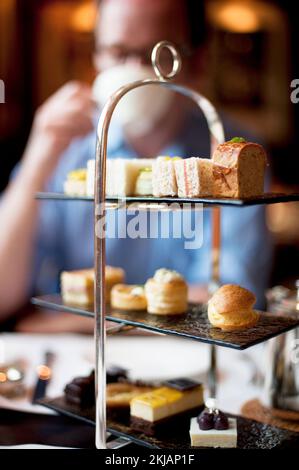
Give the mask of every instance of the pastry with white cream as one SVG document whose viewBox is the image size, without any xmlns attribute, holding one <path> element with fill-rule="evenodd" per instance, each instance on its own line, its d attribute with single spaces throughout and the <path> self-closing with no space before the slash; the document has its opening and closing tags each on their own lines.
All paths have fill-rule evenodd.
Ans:
<svg viewBox="0 0 299 470">
<path fill-rule="evenodd" d="M 145 285 L 145 291 L 148 307 L 147 306 L 148 313 L 160 315 L 166 315 L 181 314 L 186 312 L 188 304 L 187 305 L 188 287 L 182 275 L 175 271 L 162 268 L 156 271 L 153 278 L 148 279 Z"/>
</svg>

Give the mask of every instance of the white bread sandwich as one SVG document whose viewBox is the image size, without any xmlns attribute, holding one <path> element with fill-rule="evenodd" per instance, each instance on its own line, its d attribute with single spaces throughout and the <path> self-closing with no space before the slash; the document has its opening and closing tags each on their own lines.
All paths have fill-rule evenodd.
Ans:
<svg viewBox="0 0 299 470">
<path fill-rule="evenodd" d="M 183 159 L 175 161 L 175 171 L 179 197 L 190 198 L 205 196 L 209 196 L 213 194 L 213 163 L 210 159 L 190 157 L 192 158 Z"/>
<path fill-rule="evenodd" d="M 176 161 L 181 160 L 181 158 L 179 157 L 159 156 L 153 163 L 152 171 L 153 193 L 154 197 L 165 197 L 169 196 L 173 197 L 178 195 L 178 191 L 174 165 Z"/>
<path fill-rule="evenodd" d="M 133 196 L 135 192 L 136 182 L 141 170 L 145 168 L 151 170 L 154 159 L 146 158 L 127 159 L 121 158 L 117 158 L 113 159 L 108 159 L 106 167 L 106 195 L 109 197 L 120 197 Z M 94 193 L 95 161 L 96 160 L 89 160 L 87 164 L 87 194 L 93 197 Z"/>
<path fill-rule="evenodd" d="M 64 194 L 72 196 L 85 196 L 87 191 L 87 174 L 86 169 L 77 169 L 68 173 L 67 178 L 64 183 L 63 187 L 64 189 Z"/>
<path fill-rule="evenodd" d="M 93 268 L 89 268 L 87 269 L 69 271 L 63 271 L 60 278 L 61 284 L 61 293 L 63 302 L 67 304 L 83 305 L 92 305 L 94 301 L 94 285 L 95 273 Z M 106 297 L 107 303 L 109 303 L 111 290 L 114 285 L 124 282 L 125 277 L 125 273 L 122 268 L 109 266 L 107 265 L 105 269 L 106 291 Z"/>
</svg>

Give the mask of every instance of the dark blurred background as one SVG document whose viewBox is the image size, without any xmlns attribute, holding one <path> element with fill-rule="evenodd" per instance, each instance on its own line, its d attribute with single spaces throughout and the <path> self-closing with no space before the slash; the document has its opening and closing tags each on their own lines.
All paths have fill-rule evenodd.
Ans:
<svg viewBox="0 0 299 470">
<path fill-rule="evenodd" d="M 207 45 L 208 67 L 203 92 L 221 109 L 254 132 L 268 147 L 273 176 L 272 191 L 299 191 L 298 164 L 299 145 L 296 138 L 296 131 L 299 126 L 299 104 L 292 104 L 290 98 L 292 79 L 299 78 L 299 50 L 297 3 L 293 0 L 276 1 L 234 0 L 205 0 L 208 29 Z M 93 43 L 93 29 L 95 18 L 95 0 L 0 0 L 0 79 L 4 80 L 6 89 L 5 104 L 0 104 L 0 153 L 1 157 L 0 192 L 6 187 L 11 170 L 20 158 L 27 139 L 35 109 L 53 92 L 69 79 L 79 79 L 91 83 L 94 76 L 91 58 Z M 272 283 L 292 283 L 298 273 L 299 251 L 299 204 L 293 203 L 286 205 L 276 205 L 268 208 L 268 223 L 277 243 Z"/>
</svg>

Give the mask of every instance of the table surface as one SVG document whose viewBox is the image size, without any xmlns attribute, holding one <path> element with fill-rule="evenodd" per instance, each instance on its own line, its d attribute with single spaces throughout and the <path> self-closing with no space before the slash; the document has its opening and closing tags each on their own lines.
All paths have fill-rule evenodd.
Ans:
<svg viewBox="0 0 299 470">
<path fill-rule="evenodd" d="M 66 447 L 94 448 L 94 427 L 66 417 L 51 415 L 41 415 L 34 413 L 27 413 L 0 408 L 0 446 L 9 446 L 29 444 L 35 444 Z M 227 405 L 229 404 L 228 395 L 232 401 L 237 402 L 241 393 L 243 402 L 256 395 L 258 388 L 251 385 L 248 381 L 254 370 L 252 361 L 249 357 L 249 353 L 230 350 L 225 348 L 221 348 L 222 352 L 220 358 L 220 374 L 219 379 L 221 384 L 220 389 L 220 400 Z M 30 312 L 31 315 L 11 324 L 5 326 L 3 330 L 20 330 L 27 333 L 33 330 L 32 325 L 36 326 L 35 333 L 48 331 L 57 332 L 53 325 L 58 326 L 58 317 L 63 321 L 63 325 L 60 324 L 60 330 L 69 330 L 71 320 L 74 328 L 74 316 L 66 314 L 65 318 L 40 312 Z M 119 356 L 115 341 L 121 342 L 120 346 L 123 351 L 127 339 L 119 337 L 112 340 L 110 354 L 112 363 Z M 135 338 L 133 342 L 130 340 L 132 350 L 128 357 L 124 357 L 124 361 L 131 363 L 131 355 L 135 356 L 136 350 L 141 350 L 138 341 L 150 341 L 150 338 Z M 233 388 L 230 378 L 244 373 L 244 377 L 239 377 L 243 385 L 242 390 Z M 261 350 L 253 348 L 251 354 L 260 359 Z M 192 346 L 203 348 L 205 346 L 191 342 Z M 74 330 L 82 329 L 82 324 L 78 324 Z M 234 363 L 233 374 L 230 367 L 232 362 Z M 245 392 L 250 389 L 252 391 L 247 396 Z M 136 446 L 131 444 L 130 449 Z M 156 337 L 156 342 L 161 337 Z M 299 432 L 298 434 L 298 446 L 299 444 Z M 228 409 L 228 411 L 236 411 Z M 237 404 L 238 409 L 240 404 Z"/>
<path fill-rule="evenodd" d="M 77 421 L 54 415 L 42 415 L 9 410 L 0 409 L 0 446 L 28 444 L 39 444 L 66 447 L 73 447 L 76 442 L 76 447 L 87 448 L 94 448 L 95 431 L 94 427 L 81 423 Z"/>
<path fill-rule="evenodd" d="M 0 409 L 0 446 L 8 446 L 29 444 L 33 444 L 63 447 L 74 447 L 75 442 L 77 448 L 94 449 L 95 428 L 89 425 L 62 416 L 48 415 L 41 415 L 8 410 Z M 140 446 L 130 443 L 130 449 L 136 449 Z M 299 432 L 298 434 L 298 446 L 299 444 Z"/>
</svg>

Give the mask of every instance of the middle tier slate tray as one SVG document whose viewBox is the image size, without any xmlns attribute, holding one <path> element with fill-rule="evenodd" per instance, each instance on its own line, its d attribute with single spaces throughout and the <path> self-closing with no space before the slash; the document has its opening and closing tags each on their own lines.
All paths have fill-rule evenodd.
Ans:
<svg viewBox="0 0 299 470">
<path fill-rule="evenodd" d="M 299 325 L 299 319 L 268 314 L 270 313 L 261 312 L 261 317 L 258 323 L 255 327 L 241 331 L 225 332 L 211 326 L 208 320 L 205 304 L 189 304 L 189 308 L 186 314 L 179 316 L 162 316 L 149 314 L 145 312 L 124 311 L 112 309 L 107 305 L 107 320 L 132 326 L 152 331 L 158 333 L 180 336 L 203 342 L 236 349 L 241 350 L 265 341 L 271 338 L 294 328 Z M 33 304 L 43 308 L 73 313 L 94 318 L 94 314 L 93 307 L 85 308 L 63 303 L 61 296 L 58 294 L 35 297 L 30 300 Z"/>
<path fill-rule="evenodd" d="M 209 206 L 228 206 L 243 207 L 255 205 L 272 204 L 299 201 L 299 193 L 293 193 L 289 194 L 281 193 L 266 193 L 260 196 L 241 199 L 212 197 L 190 198 L 166 197 L 141 196 L 113 197 L 106 197 L 106 203 L 119 203 L 123 202 L 130 203 L 161 204 L 169 204 L 176 203 L 181 205 L 187 203 L 192 205 L 201 204 Z M 46 200 L 67 201 L 73 200 L 76 201 L 94 201 L 93 196 L 73 196 L 62 193 L 44 192 L 38 192 L 36 195 L 36 199 Z"/>
<path fill-rule="evenodd" d="M 299 433 L 282 429 L 258 422 L 253 420 L 238 416 L 238 441 L 237 448 L 242 449 L 281 449 L 298 448 L 299 442 Z M 191 449 L 188 429 L 174 429 L 172 435 L 168 435 L 162 439 L 147 436 L 143 434 L 131 430 L 127 419 L 117 420 L 108 418 L 107 423 L 107 431 L 118 437 L 124 437 L 141 446 L 154 449 Z M 79 406 L 68 404 L 63 396 L 53 399 L 46 398 L 39 401 L 39 404 L 55 411 L 60 414 L 74 419 L 78 419 L 88 424 L 95 425 L 95 408 L 93 407 L 82 410 Z"/>
</svg>

